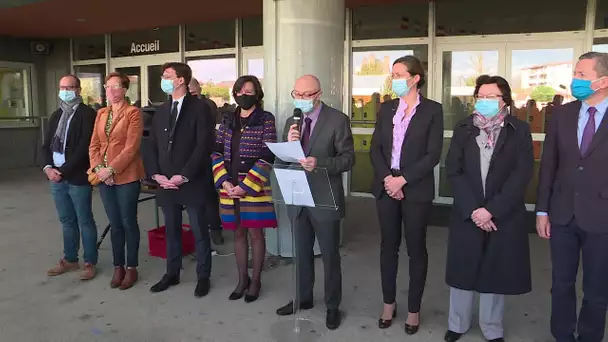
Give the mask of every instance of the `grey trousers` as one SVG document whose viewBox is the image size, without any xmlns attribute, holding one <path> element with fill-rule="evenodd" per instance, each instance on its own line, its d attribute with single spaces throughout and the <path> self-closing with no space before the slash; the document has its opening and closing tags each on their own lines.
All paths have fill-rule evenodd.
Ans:
<svg viewBox="0 0 608 342">
<path fill-rule="evenodd" d="M 485 339 L 490 340 L 503 337 L 503 327 L 502 325 L 504 313 L 504 295 L 487 293 L 481 293 L 479 307 L 479 324 Z M 462 290 L 450 287 L 450 303 L 448 323 L 450 331 L 463 334 L 467 332 L 471 326 L 472 314 L 475 292 L 471 291 Z"/>
<path fill-rule="evenodd" d="M 340 236 L 340 220 L 323 222 L 315 220 L 311 212 L 305 207 L 295 221 L 296 252 L 299 274 L 299 295 L 300 302 L 313 301 L 313 291 L 315 280 L 314 253 L 313 248 L 316 236 L 319 242 L 324 269 L 325 303 L 328 309 L 338 309 L 341 303 L 342 297 L 342 286 L 341 259 L 339 250 Z"/>
</svg>

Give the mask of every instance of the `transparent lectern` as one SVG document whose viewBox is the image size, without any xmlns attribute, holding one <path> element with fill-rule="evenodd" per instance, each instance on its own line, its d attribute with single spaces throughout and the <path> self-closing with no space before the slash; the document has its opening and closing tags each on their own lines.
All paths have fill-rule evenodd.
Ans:
<svg viewBox="0 0 608 342">
<path fill-rule="evenodd" d="M 273 202 L 279 207 L 284 206 L 288 215 L 291 225 L 293 260 L 292 266 L 293 274 L 293 292 L 294 314 L 287 320 L 280 320 L 271 327 L 271 336 L 278 342 L 289 342 L 293 341 L 304 342 L 313 342 L 319 340 L 326 330 L 325 324 L 305 317 L 299 312 L 300 301 L 299 290 L 299 271 L 298 262 L 299 254 L 297 241 L 298 217 L 303 210 L 310 210 L 314 212 L 331 211 L 337 211 L 338 209 L 328 173 L 325 168 L 316 168 L 311 171 L 306 171 L 298 164 L 274 164 L 271 177 L 273 187 L 272 192 Z"/>
</svg>

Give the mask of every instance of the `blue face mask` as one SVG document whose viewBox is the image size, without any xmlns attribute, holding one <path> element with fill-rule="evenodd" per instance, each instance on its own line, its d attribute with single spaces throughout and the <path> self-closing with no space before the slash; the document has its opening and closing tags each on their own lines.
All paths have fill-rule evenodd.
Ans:
<svg viewBox="0 0 608 342">
<path fill-rule="evenodd" d="M 173 85 L 173 80 L 163 79 L 161 81 L 161 87 L 162 91 L 169 95 L 170 95 L 174 92 L 175 88 L 174 83 Z"/>
<path fill-rule="evenodd" d="M 59 93 L 59 98 L 63 101 L 67 103 L 71 102 L 76 99 L 76 95 L 75 91 L 69 90 L 60 90 Z"/>
<path fill-rule="evenodd" d="M 311 99 L 294 99 L 294 105 L 295 107 L 300 109 L 303 113 L 307 113 L 311 112 L 314 106 L 314 101 Z"/>
<path fill-rule="evenodd" d="M 578 100 L 583 101 L 590 97 L 595 91 L 591 87 L 592 81 L 574 78 L 571 83 L 571 91 L 573 96 Z"/>
<path fill-rule="evenodd" d="M 492 117 L 498 114 L 500 110 L 499 103 L 499 99 L 479 99 L 475 104 L 475 110 L 480 114 L 485 117 Z"/>
<path fill-rule="evenodd" d="M 409 93 L 411 87 L 407 84 L 407 79 L 394 79 L 392 80 L 392 84 L 391 86 L 394 93 L 399 97 L 401 97 L 408 93 Z"/>
</svg>

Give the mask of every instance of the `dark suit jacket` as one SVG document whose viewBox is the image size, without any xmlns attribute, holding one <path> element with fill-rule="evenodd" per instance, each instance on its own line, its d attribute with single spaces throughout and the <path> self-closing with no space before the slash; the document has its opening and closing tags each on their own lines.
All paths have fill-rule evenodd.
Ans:
<svg viewBox="0 0 608 342">
<path fill-rule="evenodd" d="M 204 191 L 209 188 L 211 172 L 210 156 L 215 138 L 214 124 L 210 119 L 205 104 L 188 93 L 184 99 L 178 119 L 173 131 L 169 131 L 169 124 L 172 102 L 168 101 L 158 108 L 152 120 L 152 126 L 150 130 L 148 149 L 144 152 L 144 160 L 147 172 L 151 175 L 160 174 L 170 178 L 175 175 L 181 175 L 187 178 L 188 182 L 180 186 L 179 190 L 168 190 L 160 189 L 157 194 L 160 205 L 203 205 L 205 201 Z"/>
<path fill-rule="evenodd" d="M 333 195 L 333 201 L 339 210 L 331 210 L 320 208 L 313 209 L 315 218 L 321 221 L 330 221 L 339 220 L 345 216 L 345 199 L 342 174 L 351 170 L 355 163 L 354 142 L 349 118 L 343 113 L 333 108 L 323 104 L 317 121 L 311 134 L 308 149 L 304 151 L 305 155 L 317 158 L 317 168 L 327 170 L 307 174 L 313 196 L 320 207 L 328 207 L 332 205 L 332 199 L 327 199 L 328 177 Z M 286 141 L 290 126 L 294 123 L 292 115 L 286 122 L 282 140 Z"/>
<path fill-rule="evenodd" d="M 75 112 L 69 125 L 65 150 L 65 162 L 62 166 L 57 168 L 62 174 L 64 180 L 73 185 L 84 185 L 88 184 L 88 177 L 86 173 L 90 166 L 88 150 L 96 117 L 96 112 L 90 107 L 84 104 L 80 104 Z M 54 168 L 53 157 L 53 153 L 51 150 L 51 142 L 62 114 L 62 110 L 60 109 L 52 114 L 49 120 L 48 127 L 42 148 L 42 152 L 44 160 L 44 165 L 50 165 Z"/>
<path fill-rule="evenodd" d="M 403 142 L 400 165 L 400 170 L 407 182 L 404 188 L 405 200 L 420 202 L 431 202 L 435 196 L 434 167 L 439 163 L 443 145 L 443 114 L 442 105 L 434 101 L 422 97 L 415 114 L 411 120 Z M 374 170 L 374 178 L 372 186 L 372 192 L 377 199 L 385 193 L 384 186 L 384 178 L 391 174 L 391 160 L 393 140 L 393 119 L 399 104 L 399 99 L 383 102 L 378 114 L 376 124 L 371 143 L 370 154 Z"/>
<path fill-rule="evenodd" d="M 605 115 L 599 127 L 585 156 L 581 157 L 578 144 L 577 131 L 579 111 L 581 107 L 581 101 L 575 101 L 562 106 L 555 107 L 549 125 L 545 139 L 541 164 L 536 207 L 537 211 L 548 212 L 552 224 L 567 225 L 574 217 L 581 229 L 592 232 L 608 232 L 608 115 Z"/>
</svg>

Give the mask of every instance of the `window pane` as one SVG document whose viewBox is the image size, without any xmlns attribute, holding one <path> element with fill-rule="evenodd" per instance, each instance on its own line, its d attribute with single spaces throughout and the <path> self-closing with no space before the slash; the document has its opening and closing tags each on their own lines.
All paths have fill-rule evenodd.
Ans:
<svg viewBox="0 0 608 342">
<path fill-rule="evenodd" d="M 234 111 L 237 107 L 232 103 L 234 102 L 231 95 L 233 86 L 237 78 L 237 69 L 235 56 L 226 56 L 198 59 L 193 59 L 186 62 L 192 69 L 193 75 L 200 83 L 203 94 L 215 102 L 218 108 L 219 114 Z"/>
<path fill-rule="evenodd" d="M 106 75 L 106 68 L 105 64 L 99 64 L 95 65 L 90 65 L 74 66 L 76 76 L 80 78 L 81 82 L 81 94 L 84 103 L 96 109 L 98 109 L 106 105 L 105 93 L 103 86 Z"/>
<path fill-rule="evenodd" d="M 608 53 L 608 38 L 595 38 L 594 40 L 594 44 L 592 50 L 597 52 L 601 52 Z"/>
<path fill-rule="evenodd" d="M 574 48 L 545 49 L 513 50 L 511 54 L 511 68 L 512 72 L 510 84 L 514 101 L 514 114 L 520 119 L 529 123 L 532 133 L 546 133 L 546 128 L 554 106 L 576 100 L 570 95 L 569 87 L 572 77 L 574 53 Z"/>
<path fill-rule="evenodd" d="M 130 84 L 129 88 L 126 93 L 126 99 L 128 103 L 132 105 L 141 104 L 141 91 L 140 87 L 141 71 L 141 67 L 126 67 L 122 68 L 116 68 L 116 71 L 125 74 L 130 79 Z"/>
<path fill-rule="evenodd" d="M 353 23 L 352 28 L 353 40 L 414 37 L 421 37 L 428 36 L 428 28 L 429 4 L 424 3 L 414 3 L 382 5 L 360 7 L 352 9 L 352 19 Z"/>
<path fill-rule="evenodd" d="M 425 45 L 414 45 L 410 46 L 403 46 L 395 49 L 387 48 L 358 48 L 353 50 L 352 101 L 352 119 L 353 127 L 369 128 L 373 128 L 376 120 L 376 115 L 380 107 L 380 104 L 386 100 L 395 97 L 391 89 L 390 76 L 392 64 L 397 58 L 408 55 L 413 55 L 421 60 L 426 69 L 428 69 L 428 47 Z M 423 96 L 426 92 L 426 84 L 422 90 Z"/>
<path fill-rule="evenodd" d="M 598 0 L 597 3 L 597 8 L 595 22 L 595 29 L 601 29 L 608 28 L 608 1 L 606 0 Z"/>
<path fill-rule="evenodd" d="M 9 68 L 0 66 L 0 117 L 9 118 L 26 117 L 31 115 L 28 110 L 29 106 L 26 96 L 26 87 L 29 86 L 29 81 L 26 76 L 27 74 L 24 69 Z"/>
<path fill-rule="evenodd" d="M 166 27 L 147 30 L 114 34 L 111 37 L 111 57 L 118 57 L 144 55 L 163 53 L 179 52 L 179 27 Z"/>
<path fill-rule="evenodd" d="M 469 115 L 472 111 L 474 103 L 473 95 L 475 87 L 475 82 L 478 76 L 485 74 L 496 75 L 498 70 L 498 51 L 488 50 L 490 51 L 447 51 L 443 52 L 442 61 L 442 101 L 444 113 L 444 126 L 446 130 L 452 130 L 455 125 L 462 119 Z"/>
<path fill-rule="evenodd" d="M 161 81 L 162 73 L 162 65 L 154 65 L 152 66 L 148 66 L 148 101 L 147 105 L 156 106 L 162 105 L 168 98 L 167 94 L 162 90 L 160 85 Z"/>
<path fill-rule="evenodd" d="M 437 36 L 479 35 L 484 34 L 503 34 L 547 32 L 585 30 L 586 1 L 558 0 L 521 0 L 499 1 L 475 0 L 455 0 L 451 1 L 436 1 L 437 27 Z"/>
<path fill-rule="evenodd" d="M 242 18 L 242 45 L 246 47 L 251 46 L 263 46 L 263 27 L 262 16 L 258 17 Z"/>
<path fill-rule="evenodd" d="M 249 58 L 251 59 L 247 59 L 247 74 L 252 75 L 257 77 L 262 84 L 263 86 L 264 70 L 264 62 L 263 58 Z"/>
<path fill-rule="evenodd" d="M 80 60 L 101 59 L 105 59 L 105 35 L 100 35 L 96 36 L 72 38 L 73 55 L 73 59 L 76 61 Z"/>
<path fill-rule="evenodd" d="M 186 33 L 186 51 L 205 50 L 223 48 L 235 48 L 235 20 L 223 20 L 225 21 L 208 22 L 190 25 L 186 25 L 185 31 Z"/>
<path fill-rule="evenodd" d="M 354 192 L 370 193 L 373 191 L 371 190 L 374 172 L 370 157 L 369 157 L 372 134 L 353 134 L 354 142 L 356 163 L 351 172 L 351 191 Z"/>
</svg>

